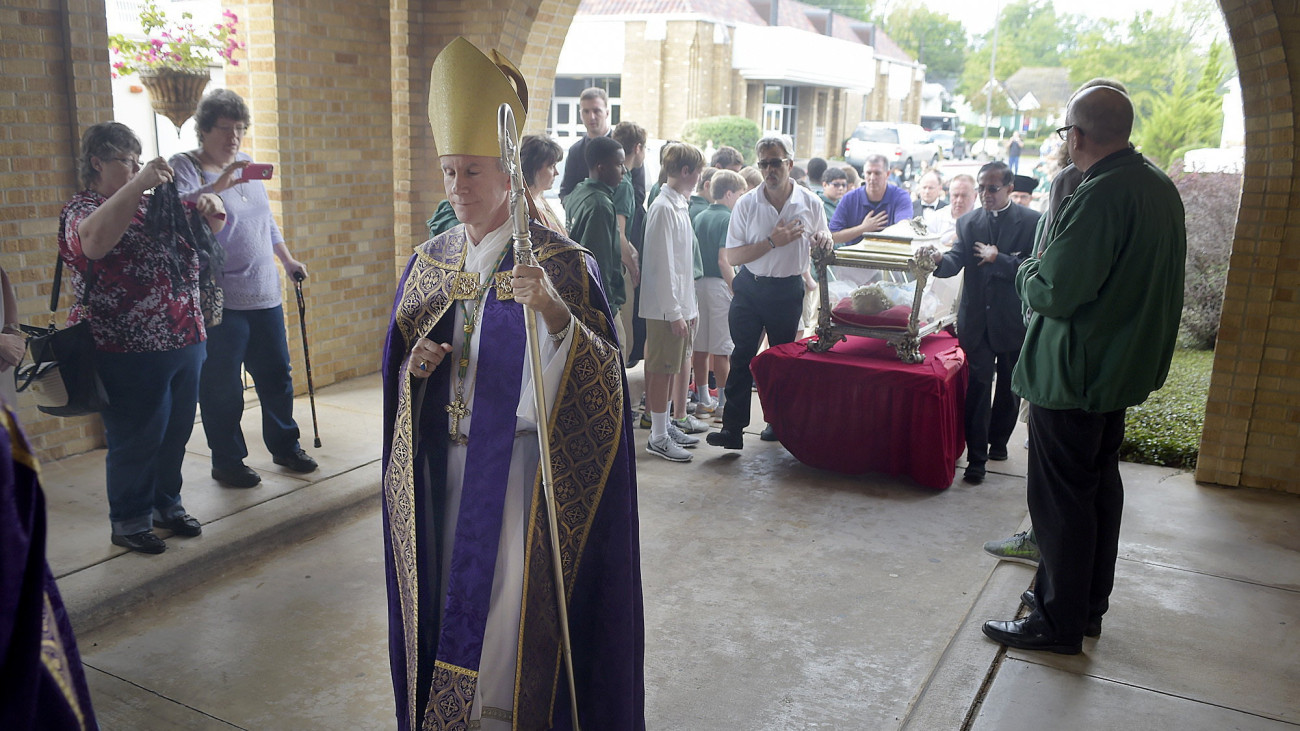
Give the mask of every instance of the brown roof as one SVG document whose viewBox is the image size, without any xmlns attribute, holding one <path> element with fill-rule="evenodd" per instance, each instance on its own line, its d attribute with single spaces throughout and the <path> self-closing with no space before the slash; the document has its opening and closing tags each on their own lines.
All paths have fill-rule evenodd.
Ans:
<svg viewBox="0 0 1300 731">
<path fill-rule="evenodd" d="M 1028 93 L 1032 92 L 1044 109 L 1064 109 L 1073 91 L 1073 87 L 1069 80 L 1069 70 L 1063 67 L 1022 67 L 1010 76 L 1004 83 L 1004 87 L 1012 98 L 1017 101 Z"/>
<path fill-rule="evenodd" d="M 769 0 L 581 0 L 577 13 L 583 15 L 622 15 L 697 14 L 728 24 L 744 23 L 754 25 L 768 25 Z M 821 34 L 825 29 L 825 9 L 795 0 L 779 0 L 779 25 Z M 868 26 L 860 20 L 832 12 L 831 37 L 870 46 Z M 911 63 L 915 61 L 878 27 L 875 38 L 875 52 L 880 57 Z"/>
</svg>

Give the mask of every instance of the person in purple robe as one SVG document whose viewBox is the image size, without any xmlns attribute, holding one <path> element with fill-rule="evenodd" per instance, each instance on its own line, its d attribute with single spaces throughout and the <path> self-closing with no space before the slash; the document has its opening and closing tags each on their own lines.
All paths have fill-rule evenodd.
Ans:
<svg viewBox="0 0 1300 731">
<path fill-rule="evenodd" d="M 499 104 L 510 103 L 522 128 L 527 94 L 517 70 L 495 52 L 489 57 L 461 37 L 445 47 L 433 64 L 429 113 L 446 190 L 460 224 L 415 248 L 399 284 L 383 356 L 384 412 L 383 492 L 391 665 L 399 729 L 574 729 L 563 659 L 556 591 L 566 592 L 579 724 L 585 729 L 644 730 L 644 638 L 635 472 L 631 446 L 631 412 L 613 322 L 593 257 L 578 245 L 534 221 L 529 230 L 538 267 L 514 264 L 508 201 L 510 180 L 501 163 L 494 122 Z M 537 318 L 559 528 L 564 585 L 556 587 L 545 501 L 538 470 L 540 456 L 524 317 Z"/>
<path fill-rule="evenodd" d="M 98 729 L 84 672 L 72 628 L 46 558 L 46 512 L 36 459 L 12 412 L 0 404 L 0 680 L 0 729 L 41 729 L 49 731 Z"/>
</svg>

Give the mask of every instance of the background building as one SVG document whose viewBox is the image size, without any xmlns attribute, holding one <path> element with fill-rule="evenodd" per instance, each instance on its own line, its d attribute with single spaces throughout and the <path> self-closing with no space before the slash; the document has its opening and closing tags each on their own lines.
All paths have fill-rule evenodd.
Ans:
<svg viewBox="0 0 1300 731">
<path fill-rule="evenodd" d="M 625 118 L 643 125 L 651 138 L 678 138 L 687 120 L 731 114 L 752 119 L 764 130 L 776 130 L 792 135 L 799 156 L 837 156 L 843 153 L 843 142 L 862 120 L 919 122 L 924 69 L 874 25 L 794 0 L 583 0 L 579 5 L 557 65 L 549 128 L 561 140 L 583 134 L 576 101 L 582 89 L 595 84 L 610 92 L 613 122 Z"/>
</svg>

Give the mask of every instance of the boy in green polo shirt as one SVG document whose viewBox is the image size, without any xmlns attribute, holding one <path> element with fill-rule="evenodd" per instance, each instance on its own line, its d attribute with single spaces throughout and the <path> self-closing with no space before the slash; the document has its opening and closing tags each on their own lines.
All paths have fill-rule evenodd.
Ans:
<svg viewBox="0 0 1300 731">
<path fill-rule="evenodd" d="M 621 248 L 614 202 L 615 188 L 623 178 L 625 153 L 622 145 L 610 137 L 599 137 L 587 141 L 585 154 L 590 176 L 579 184 L 564 202 L 569 236 L 592 252 L 600 269 L 601 281 L 612 312 L 616 316 L 625 299 L 625 295 L 621 259 Z"/>
<path fill-rule="evenodd" d="M 735 270 L 726 262 L 725 247 L 732 206 L 747 189 L 746 181 L 738 174 L 728 170 L 718 170 L 711 179 L 709 192 L 714 202 L 695 216 L 694 226 L 703 274 L 694 280 L 699 317 L 692 358 L 699 397 L 697 412 L 721 414 L 725 397 L 721 388 L 715 403 L 707 392 L 708 374 L 711 368 L 718 384 L 725 384 L 729 371 L 729 357 L 734 347 L 731 337 L 728 318 L 732 296 L 730 287 Z"/>
</svg>

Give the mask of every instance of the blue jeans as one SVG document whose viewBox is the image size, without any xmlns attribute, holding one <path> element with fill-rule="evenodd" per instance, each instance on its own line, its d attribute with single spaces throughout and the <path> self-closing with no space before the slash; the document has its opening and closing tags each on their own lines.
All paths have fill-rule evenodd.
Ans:
<svg viewBox="0 0 1300 731">
<path fill-rule="evenodd" d="M 293 417 L 293 386 L 282 306 L 259 310 L 224 310 L 222 323 L 208 330 L 208 358 L 203 367 L 199 395 L 203 425 L 214 466 L 231 467 L 242 463 L 248 452 L 241 426 L 244 404 L 241 366 L 251 374 L 262 411 L 262 434 L 264 443 L 273 456 L 293 455 L 299 448 L 299 428 Z"/>
<path fill-rule="evenodd" d="M 136 353 L 96 352 L 96 364 L 111 404 L 102 414 L 108 448 L 106 460 L 107 490 L 113 534 L 128 535 L 151 529 L 151 518 L 167 520 L 186 514 L 180 496 L 182 482 L 181 469 L 187 443 L 193 428 L 198 392 L 199 375 L 205 355 L 204 342 L 171 351 Z"/>
</svg>

